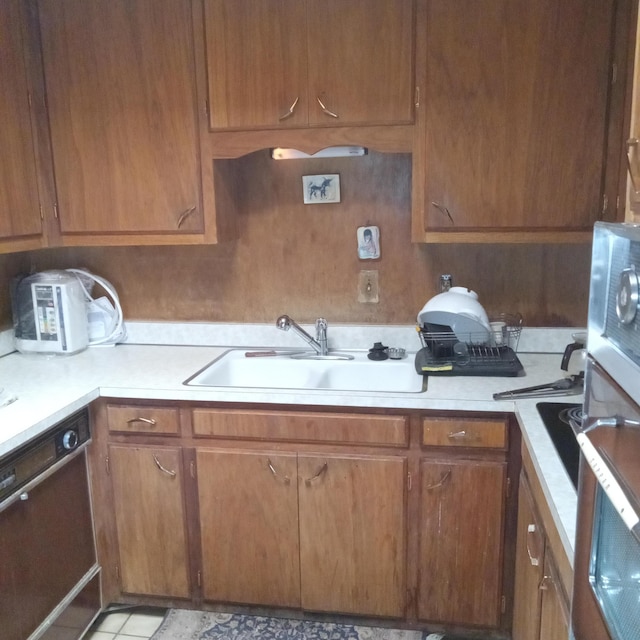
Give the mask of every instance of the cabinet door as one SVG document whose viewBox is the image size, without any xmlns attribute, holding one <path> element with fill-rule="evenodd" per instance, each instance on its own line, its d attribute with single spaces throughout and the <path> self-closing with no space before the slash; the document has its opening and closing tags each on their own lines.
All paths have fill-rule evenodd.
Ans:
<svg viewBox="0 0 640 640">
<path fill-rule="evenodd" d="M 210 125 L 212 129 L 241 129 L 307 126 L 306 29 L 306 6 L 304 0 L 205 0 L 206 53 L 208 80 Z"/>
<path fill-rule="evenodd" d="M 513 640 L 537 640 L 542 637 L 548 640 L 546 636 L 540 636 L 541 591 L 540 586 L 544 577 L 545 537 L 538 518 L 534 510 L 533 499 L 525 477 L 521 474 L 519 494 L 516 555 L 514 608 L 512 632 Z"/>
<path fill-rule="evenodd" d="M 544 568 L 544 580 L 541 584 L 542 598 L 540 625 L 540 640 L 566 640 L 569 636 L 569 613 L 565 598 L 560 587 L 558 586 L 557 573 L 553 564 L 551 554 L 546 554 Z"/>
<path fill-rule="evenodd" d="M 309 610 L 395 617 L 403 617 L 405 609 L 405 498 L 406 460 L 400 457 L 326 456 L 299 454 L 300 555 L 302 587 L 302 607 Z"/>
<path fill-rule="evenodd" d="M 501 618 L 503 529 L 504 513 L 506 464 L 497 462 L 468 461 L 438 462 L 423 460 L 421 464 L 421 487 L 419 533 L 419 577 L 417 609 L 419 618 L 425 620 L 488 627 L 498 627 Z"/>
<path fill-rule="evenodd" d="M 313 125 L 337 126 L 344 125 L 409 123 L 413 121 L 413 101 L 414 1 L 409 0 L 307 0 L 308 12 L 309 122 Z"/>
<path fill-rule="evenodd" d="M 300 606 L 300 586 L 296 468 L 296 453 L 286 453 L 200 449 L 197 452 L 198 487 L 202 548 L 202 577 L 203 595 L 206 600 L 293 607 Z"/>
<path fill-rule="evenodd" d="M 177 0 L 39 0 L 43 52 L 61 230 L 62 234 L 102 234 L 156 232 L 191 233 L 202 231 L 202 214 L 199 202 L 199 172 L 196 130 L 193 34 L 190 3 Z"/>
<path fill-rule="evenodd" d="M 607 140 L 607 114 L 610 89 L 614 0 L 595 2 L 588 0 L 543 0 L 534 3 L 527 0 L 480 0 L 474 3 L 457 0 L 430 0 L 424 23 L 426 50 L 424 113 L 424 166 L 414 180 L 424 180 L 422 231 L 517 230 L 590 230 L 602 209 L 602 189 Z"/>
<path fill-rule="evenodd" d="M 118 541 L 120 582 L 122 591 L 128 593 L 187 598 L 190 594 L 185 511 L 183 495 L 183 475 L 180 449 L 165 447 L 141 447 L 113 445 L 109 447 L 109 467 L 112 480 L 114 511 Z"/>
<path fill-rule="evenodd" d="M 23 243 L 14 250 L 36 248 L 42 245 L 42 230 L 34 139 L 31 118 L 29 76 L 27 65 L 27 28 L 25 12 L 27 4 L 19 0 L 7 0 L 0 3 L 0 123 L 0 150 L 0 248 L 0 252 L 11 249 L 14 244 Z"/>
</svg>

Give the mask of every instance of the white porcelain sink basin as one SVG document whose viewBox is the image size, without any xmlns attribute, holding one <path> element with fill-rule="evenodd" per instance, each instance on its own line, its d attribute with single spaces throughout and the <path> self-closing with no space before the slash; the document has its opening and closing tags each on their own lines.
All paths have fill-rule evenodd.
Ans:
<svg viewBox="0 0 640 640">
<path fill-rule="evenodd" d="M 413 353 L 401 360 L 372 361 L 367 358 L 367 352 L 339 351 L 354 357 L 348 360 L 338 359 L 295 359 L 285 355 L 258 357 L 245 357 L 245 349 L 233 349 L 224 354 L 185 381 L 184 385 L 207 387 L 226 387 L 353 391 L 402 393 L 420 393 L 426 390 L 426 378 L 415 373 Z"/>
</svg>

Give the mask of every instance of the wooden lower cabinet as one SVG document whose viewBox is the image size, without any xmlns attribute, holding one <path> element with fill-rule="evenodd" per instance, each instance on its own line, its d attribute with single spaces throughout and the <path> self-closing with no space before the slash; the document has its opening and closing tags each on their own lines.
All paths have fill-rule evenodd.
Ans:
<svg viewBox="0 0 640 640">
<path fill-rule="evenodd" d="M 406 583 L 405 578 L 405 533 L 406 521 L 405 498 L 406 457 L 375 456 L 302 455 L 298 455 L 298 475 L 301 581 L 301 599 L 303 609 L 388 617 L 403 617 L 405 610 Z"/>
<path fill-rule="evenodd" d="M 298 608 L 300 604 L 300 584 L 296 471 L 296 453 L 262 451 L 211 449 L 198 449 L 196 453 L 201 536 L 203 596 L 205 600 Z"/>
<path fill-rule="evenodd" d="M 569 610 L 568 599 L 560 585 L 558 570 L 539 515 L 535 503 L 526 475 L 522 474 L 520 479 L 515 577 L 515 596 L 512 635 L 513 640 L 566 640 L 569 633 Z"/>
<path fill-rule="evenodd" d="M 126 593 L 177 597 L 184 598 L 189 597 L 190 589 L 185 510 L 184 506 L 182 460 L 180 448 L 174 447 L 158 447 L 123 445 L 110 445 L 108 454 L 109 468 L 112 484 L 115 522 L 117 531 L 119 573 L 122 592 Z"/>
<path fill-rule="evenodd" d="M 309 455 L 300 453 L 202 448 L 196 451 L 201 535 L 203 596 L 206 600 L 302 608 L 308 610 L 394 617 L 403 617 L 405 609 L 405 513 L 404 484 L 406 461 L 403 457 L 323 455 Z"/>
<path fill-rule="evenodd" d="M 418 618 L 425 620 L 498 628 L 501 619 L 502 597 L 503 544 L 505 511 L 506 462 L 496 462 L 460 460 L 436 461 L 421 460 L 419 540 L 419 579 L 417 600 Z"/>
</svg>

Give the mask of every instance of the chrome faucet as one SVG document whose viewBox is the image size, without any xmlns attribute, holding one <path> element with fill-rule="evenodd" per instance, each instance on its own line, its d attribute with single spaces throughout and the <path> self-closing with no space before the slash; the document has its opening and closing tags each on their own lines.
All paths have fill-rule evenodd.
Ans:
<svg viewBox="0 0 640 640">
<path fill-rule="evenodd" d="M 318 355 L 324 356 L 328 355 L 328 349 L 327 330 L 328 324 L 325 318 L 318 318 L 315 323 L 316 335 L 315 339 L 303 329 L 292 319 L 287 315 L 282 315 L 277 319 L 276 324 L 277 328 L 286 331 L 292 329 L 306 342 L 311 346 Z"/>
</svg>

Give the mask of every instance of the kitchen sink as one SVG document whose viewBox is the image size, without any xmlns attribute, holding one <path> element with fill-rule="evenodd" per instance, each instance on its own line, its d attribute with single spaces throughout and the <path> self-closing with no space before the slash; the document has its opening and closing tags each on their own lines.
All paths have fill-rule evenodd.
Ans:
<svg viewBox="0 0 640 640">
<path fill-rule="evenodd" d="M 231 349 L 185 381 L 184 385 L 204 387 L 292 389 L 359 392 L 420 393 L 426 391 L 427 378 L 416 373 L 412 354 L 401 360 L 373 361 L 367 358 L 367 351 L 343 351 L 332 353 L 328 359 L 314 359 L 294 358 L 287 354 L 274 356 L 246 357 L 247 349 Z M 336 359 L 336 355 L 352 357 L 349 359 Z"/>
</svg>

